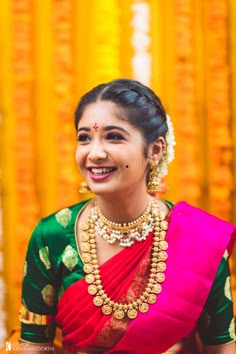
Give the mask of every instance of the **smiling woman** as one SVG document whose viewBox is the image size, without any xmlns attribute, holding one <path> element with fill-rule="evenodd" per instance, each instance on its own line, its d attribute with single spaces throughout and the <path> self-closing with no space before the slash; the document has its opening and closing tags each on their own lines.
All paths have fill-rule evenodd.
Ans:
<svg viewBox="0 0 236 354">
<path fill-rule="evenodd" d="M 100 193 L 104 195 L 108 195 L 112 194 L 114 198 L 122 193 L 126 193 L 127 196 L 133 194 L 138 195 L 144 190 L 146 195 L 146 187 L 145 176 L 148 170 L 148 159 L 144 156 L 145 142 L 142 135 L 139 130 L 126 121 L 119 118 L 116 113 L 117 107 L 114 103 L 107 101 L 102 101 L 91 104 L 84 110 L 82 117 L 78 123 L 78 145 L 76 153 L 76 160 L 82 174 L 87 182 L 90 189 L 99 197 Z M 163 148 L 161 142 L 164 138 L 160 138 L 160 142 L 156 142 L 155 149 L 159 150 L 156 159 L 161 157 Z M 132 161 L 128 173 L 126 167 L 127 161 Z M 97 130 L 93 129 L 94 121 L 99 128 Z M 143 210 L 137 210 L 137 215 L 141 214 Z"/>
<path fill-rule="evenodd" d="M 53 342 L 56 325 L 62 329 L 64 348 L 74 353 L 105 353 L 160 354 L 169 350 L 173 353 L 216 353 L 235 354 L 235 329 L 228 260 L 234 241 L 235 230 L 234 226 L 184 202 L 174 204 L 153 196 L 160 187 L 160 180 L 167 172 L 167 164 L 172 160 L 175 141 L 173 127 L 159 99 L 152 90 L 136 81 L 125 79 L 119 79 L 96 87 L 82 97 L 75 112 L 75 125 L 77 136 L 76 162 L 85 180 L 82 191 L 87 187 L 95 194 L 94 198 L 61 210 L 41 220 L 33 232 L 26 257 L 22 296 L 21 324 L 21 340 L 27 346 L 35 345 L 33 352 L 37 352 L 37 343 L 44 343 L 45 348 Z"/>
</svg>

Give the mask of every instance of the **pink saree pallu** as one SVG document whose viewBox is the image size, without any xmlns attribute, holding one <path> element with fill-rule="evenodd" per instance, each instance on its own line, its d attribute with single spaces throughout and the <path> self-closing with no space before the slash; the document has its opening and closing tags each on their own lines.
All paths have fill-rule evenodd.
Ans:
<svg viewBox="0 0 236 354">
<path fill-rule="evenodd" d="M 224 252 L 227 248 L 232 234 L 235 230 L 234 226 L 184 202 L 179 202 L 173 209 L 170 215 L 166 239 L 169 244 L 167 266 L 165 273 L 166 278 L 163 284 L 163 291 L 158 295 L 156 304 L 151 305 L 147 314 L 139 313 L 136 319 L 132 320 L 126 319 L 118 321 L 112 315 L 106 316 L 102 314 L 101 308 L 96 308 L 93 302 L 93 297 L 87 293 L 87 285 L 83 279 L 67 289 L 59 303 L 57 320 L 65 335 L 64 342 L 65 348 L 76 351 L 84 350 L 104 353 L 157 354 L 163 353 L 180 340 L 188 336 L 195 327 L 212 285 L 216 273 Z M 123 299 L 127 302 L 139 296 L 145 285 L 141 279 L 148 275 L 152 237 L 149 237 L 145 242 L 136 243 L 130 248 L 124 250 L 100 267 L 101 275 L 106 293 L 116 301 Z"/>
<path fill-rule="evenodd" d="M 125 334 L 116 346 L 111 350 L 104 352 L 107 354 L 113 353 L 158 354 L 163 353 L 180 340 L 188 336 L 194 328 L 207 298 L 220 262 L 224 252 L 229 244 L 231 236 L 235 230 L 234 226 L 184 202 L 180 202 L 175 206 L 170 217 L 170 221 L 166 240 L 169 242 L 167 269 L 166 272 L 166 279 L 163 285 L 163 291 L 159 296 L 157 302 L 152 306 L 147 314 L 139 314 L 136 320 L 131 322 Z"/>
</svg>

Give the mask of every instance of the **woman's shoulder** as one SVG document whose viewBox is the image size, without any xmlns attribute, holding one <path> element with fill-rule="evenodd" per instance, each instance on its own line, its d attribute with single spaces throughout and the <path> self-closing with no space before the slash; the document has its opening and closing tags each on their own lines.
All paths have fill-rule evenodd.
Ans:
<svg viewBox="0 0 236 354">
<path fill-rule="evenodd" d="M 83 207 L 87 204 L 88 200 L 83 201 L 67 207 L 62 208 L 53 213 L 52 213 L 45 217 L 40 220 L 40 221 L 44 226 L 44 227 L 48 226 L 50 227 L 53 225 L 59 228 L 59 229 L 63 229 L 67 228 L 71 225 L 74 225 L 75 222 L 78 214 Z"/>
<path fill-rule="evenodd" d="M 47 216 L 42 218 L 37 224 L 32 234 L 31 238 L 31 242 L 35 241 L 35 240 L 47 243 L 61 240 L 64 238 L 73 237 L 74 233 L 74 229 L 76 221 L 78 214 L 83 208 L 87 204 L 88 200 L 86 200 L 79 203 L 60 209 L 55 212 L 50 214 Z"/>
</svg>

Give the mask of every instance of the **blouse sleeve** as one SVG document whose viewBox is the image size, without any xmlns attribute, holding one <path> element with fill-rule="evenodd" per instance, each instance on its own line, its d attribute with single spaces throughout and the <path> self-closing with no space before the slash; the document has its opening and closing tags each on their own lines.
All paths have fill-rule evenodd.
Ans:
<svg viewBox="0 0 236 354">
<path fill-rule="evenodd" d="M 230 271 L 229 267 L 227 250 L 221 262 L 208 298 L 203 310 L 201 317 L 198 324 L 199 333 L 202 341 L 204 345 L 215 345 L 224 344 L 235 340 L 235 323 L 233 309 L 233 304 L 231 288 L 230 277 Z"/>
<path fill-rule="evenodd" d="M 55 323 L 54 319 L 56 312 L 56 307 L 58 287 L 52 264 L 50 257 L 50 251 L 46 241 L 43 228 L 43 221 L 40 221 L 33 232 L 29 243 L 24 266 L 24 275 L 22 287 L 22 306 L 20 311 L 21 333 L 21 339 L 25 341 L 36 343 L 48 343 L 53 340 L 55 333 Z"/>
</svg>

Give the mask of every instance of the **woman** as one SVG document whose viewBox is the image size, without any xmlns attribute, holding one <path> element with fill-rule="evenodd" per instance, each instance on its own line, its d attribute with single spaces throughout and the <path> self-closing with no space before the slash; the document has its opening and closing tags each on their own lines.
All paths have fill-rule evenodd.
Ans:
<svg viewBox="0 0 236 354">
<path fill-rule="evenodd" d="M 96 87 L 82 97 L 75 114 L 75 123 L 78 141 L 76 160 L 81 173 L 86 181 L 82 187 L 82 191 L 92 191 L 97 197 L 60 211 L 40 221 L 32 235 L 26 258 L 22 297 L 23 304 L 20 316 L 22 325 L 21 338 L 26 353 L 29 345 L 32 353 L 51 349 L 56 324 L 62 329 L 64 349 L 77 353 L 115 353 L 156 354 L 165 352 L 172 347 L 172 352 L 190 353 L 193 349 L 186 347 L 192 334 L 197 327 L 205 353 L 235 354 L 235 333 L 228 261 L 229 249 L 232 245 L 234 226 L 183 202 L 173 205 L 168 202 L 151 197 L 146 189 L 152 194 L 159 188 L 160 178 L 167 173 L 167 164 L 173 157 L 174 136 L 171 123 L 159 99 L 149 88 L 133 80 L 120 79 Z"/>
</svg>

